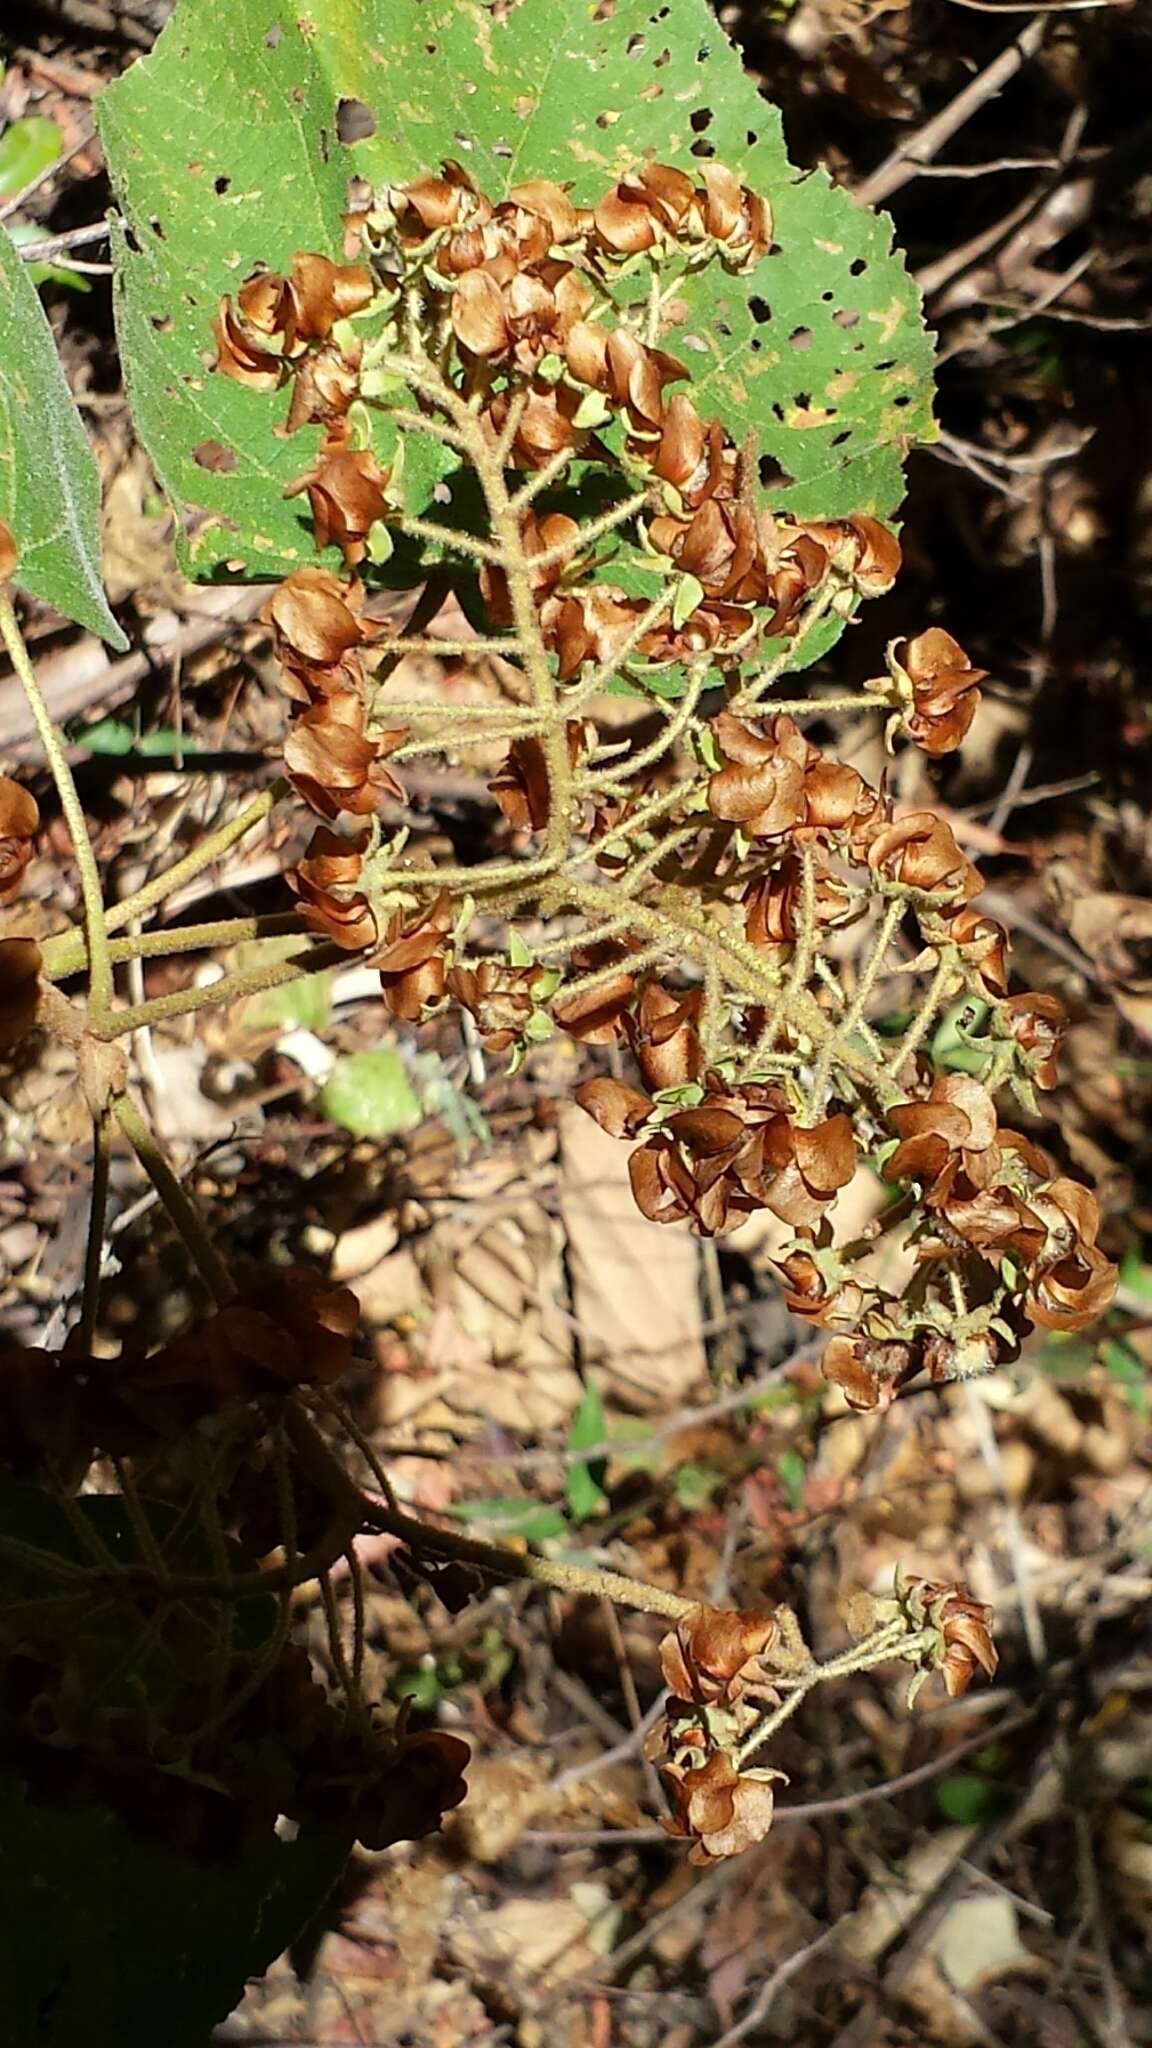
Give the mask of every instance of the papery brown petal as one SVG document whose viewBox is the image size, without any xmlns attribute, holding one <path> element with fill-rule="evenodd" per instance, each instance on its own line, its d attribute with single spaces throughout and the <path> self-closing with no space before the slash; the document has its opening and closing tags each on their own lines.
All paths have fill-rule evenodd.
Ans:
<svg viewBox="0 0 1152 2048">
<path fill-rule="evenodd" d="M 599 1076 L 581 1084 L 576 1091 L 574 1100 L 610 1135 L 617 1138 L 634 1136 L 654 1108 L 651 1099 L 637 1090 L 608 1076 Z"/>
<path fill-rule="evenodd" d="M 650 207 L 642 203 L 634 203 L 623 197 L 618 188 L 600 201 L 593 211 L 593 222 L 598 239 L 607 250 L 620 255 L 630 255 L 655 246 L 657 232 Z"/>
<path fill-rule="evenodd" d="M 496 281 L 484 270 L 467 272 L 456 288 L 451 301 L 452 326 L 459 342 L 474 355 L 485 358 L 499 355 L 508 345 L 509 334 L 504 295 Z"/>
<path fill-rule="evenodd" d="M 364 736 L 364 708 L 361 699 L 344 692 L 303 713 L 290 727 L 284 746 L 285 769 L 290 780 L 307 802 L 324 817 L 335 818 L 341 809 L 366 816 L 376 809 L 376 796 L 369 784 L 369 774 L 377 758 L 378 744 Z"/>
<path fill-rule="evenodd" d="M 716 163 L 704 163 L 700 172 L 706 195 L 704 219 L 707 232 L 718 240 L 726 242 L 740 222 L 742 211 L 742 190 L 739 179 L 728 167 Z"/>
<path fill-rule="evenodd" d="M 669 1118 L 666 1128 L 692 1153 L 703 1158 L 724 1153 L 740 1142 L 744 1131 L 742 1119 L 731 1111 L 704 1105 L 678 1112 Z"/>
<path fill-rule="evenodd" d="M 295 332 L 303 340 L 322 340 L 328 337 L 335 322 L 363 309 L 372 301 L 376 286 L 371 270 L 366 264 L 337 264 L 324 255 L 313 252 L 296 252 L 293 258 L 290 282 L 296 310 Z"/>
<path fill-rule="evenodd" d="M 6 899 L 19 885 L 30 862 L 34 838 L 39 826 L 39 811 L 35 799 L 24 787 L 6 776 L 0 775 L 0 900 Z"/>
<path fill-rule="evenodd" d="M 330 571 L 309 564 L 289 574 L 261 609 L 261 617 L 274 626 L 279 635 L 308 660 L 328 666 L 339 662 L 345 652 L 363 642 L 364 633 L 349 604 L 347 586 Z"/>
<path fill-rule="evenodd" d="M 850 1407 L 862 1411 L 869 1411 L 887 1403 L 891 1389 L 862 1358 L 858 1341 L 840 1334 L 831 1338 L 822 1358 L 821 1367 L 824 1377 L 841 1389 Z"/>
<path fill-rule="evenodd" d="M 523 182 L 511 188 L 508 195 L 509 202 L 539 215 L 547 222 L 552 243 L 562 244 L 575 238 L 580 230 L 580 217 L 565 188 L 552 181 L 539 179 Z"/>
<path fill-rule="evenodd" d="M 856 1170 L 857 1154 L 851 1119 L 845 1114 L 838 1113 L 812 1128 L 794 1126 L 792 1132 L 797 1162 L 806 1183 L 817 1194 L 830 1197 L 850 1182 Z"/>
<path fill-rule="evenodd" d="M 283 358 L 263 349 L 247 337 L 243 327 L 235 318 L 228 297 L 220 299 L 218 312 L 213 322 L 213 331 L 217 346 L 216 370 L 247 388 L 268 392 L 278 390 L 288 372 L 288 366 Z"/>
<path fill-rule="evenodd" d="M 663 432 L 653 462 L 654 471 L 661 479 L 674 485 L 685 485 L 695 475 L 704 457 L 706 445 L 706 432 L 692 401 L 685 393 L 675 393 L 669 398 L 665 411 Z"/>
</svg>

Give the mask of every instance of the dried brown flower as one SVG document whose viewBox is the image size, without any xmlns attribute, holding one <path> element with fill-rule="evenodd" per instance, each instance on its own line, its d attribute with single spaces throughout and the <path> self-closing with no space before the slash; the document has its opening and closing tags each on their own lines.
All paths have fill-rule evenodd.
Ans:
<svg viewBox="0 0 1152 2048">
<path fill-rule="evenodd" d="M 415 1022 L 427 1008 L 440 1001 L 446 986 L 445 942 L 453 924 L 452 906 L 448 894 L 442 890 L 432 904 L 414 918 L 405 919 L 398 911 L 389 924 L 385 946 L 377 959 L 385 1002 L 393 1017 Z"/>
<path fill-rule="evenodd" d="M 776 1637 L 779 1628 L 772 1612 L 735 1611 L 700 1605 L 694 1608 L 660 1643 L 661 1667 L 666 1686 L 679 1698 L 704 1704 L 731 1704 L 741 1698 L 749 1682 L 763 1685 L 769 1681 L 760 1658 Z"/>
<path fill-rule="evenodd" d="M 340 548 L 348 567 L 355 567 L 367 553 L 367 538 L 373 526 L 387 516 L 389 472 L 382 469 L 373 451 L 334 447 L 324 452 L 316 466 L 284 489 L 287 498 L 307 491 L 317 547 L 322 549 L 333 543 Z"/>
<path fill-rule="evenodd" d="M 960 1582 L 936 1582 L 909 1575 L 897 1588 L 897 1598 L 912 1628 L 931 1632 L 932 1640 L 917 1653 L 921 1671 L 941 1670 L 949 1697 L 956 1698 L 965 1692 L 978 1670 L 991 1679 L 999 1662 L 991 1634 L 992 1608 L 974 1600 Z"/>
<path fill-rule="evenodd" d="M 39 826 L 39 811 L 35 799 L 23 786 L 4 775 L 0 775 L 0 902 L 7 900 L 19 887 L 31 858 L 34 839 Z"/>
<path fill-rule="evenodd" d="M 908 889 L 934 894 L 947 893 L 965 903 L 983 887 L 981 876 L 956 843 L 951 827 L 933 812 L 921 811 L 906 815 L 881 830 L 868 847 L 868 860 L 873 872 Z"/>
<path fill-rule="evenodd" d="M 688 1861 L 703 1865 L 735 1855 L 764 1839 L 770 1829 L 774 1812 L 773 1781 L 779 1781 L 783 1774 L 770 1770 L 741 1772 L 729 1756 L 718 1750 L 705 1764 L 691 1769 L 671 1761 L 662 1768 L 673 1805 L 673 1815 L 663 1823 L 667 1833 L 693 1841 Z"/>
<path fill-rule="evenodd" d="M 376 921 L 367 899 L 356 886 L 361 874 L 368 837 L 367 831 L 350 840 L 322 826 L 313 835 L 304 858 L 287 873 L 287 880 L 301 900 L 301 916 L 308 927 L 346 950 L 357 951 L 375 943 Z"/>
</svg>

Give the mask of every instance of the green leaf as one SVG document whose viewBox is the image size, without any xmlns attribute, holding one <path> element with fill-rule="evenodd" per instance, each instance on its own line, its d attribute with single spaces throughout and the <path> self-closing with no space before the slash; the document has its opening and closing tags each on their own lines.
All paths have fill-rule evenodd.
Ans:
<svg viewBox="0 0 1152 2048">
<path fill-rule="evenodd" d="M 507 1535 L 518 1537 L 528 1543 L 542 1543 L 567 1534 L 567 1520 L 560 1510 L 521 1499 L 508 1499 L 496 1497 L 451 1506 L 444 1511 L 466 1522 L 480 1522 L 491 1525 Z"/>
<path fill-rule="evenodd" d="M 139 736 L 126 721 L 109 716 L 76 733 L 75 742 L 94 754 L 116 756 L 135 754 L 148 758 L 169 758 L 178 754 L 195 754 L 198 750 L 197 742 L 171 729 L 159 729 Z"/>
<path fill-rule="evenodd" d="M 1101 1348 L 1101 1356 L 1111 1378 L 1123 1387 L 1128 1403 L 1136 1414 L 1147 1415 L 1149 1408 L 1148 1376 L 1144 1363 L 1132 1345 L 1121 1339 L 1104 1339 Z"/>
<path fill-rule="evenodd" d="M 978 1825 L 992 1818 L 1003 1807 L 1002 1787 L 987 1779 L 973 1774 L 957 1773 L 942 1778 L 935 1787 L 936 1807 L 943 1817 L 951 1821 L 967 1825 Z"/>
<path fill-rule="evenodd" d="M 35 261 L 25 261 L 25 269 L 32 282 L 37 285 L 49 282 L 60 284 L 84 294 L 91 288 L 88 277 L 65 265 Z M 31 243 L 44 239 L 42 227 L 29 221 L 14 220 L 7 224 L 10 237 L 16 247 L 22 249 Z"/>
<path fill-rule="evenodd" d="M 309 466 L 320 430 L 279 438 L 288 398 L 269 398 L 210 372 L 214 309 L 257 262 L 284 269 L 299 248 L 340 253 L 348 176 L 405 181 L 455 156 L 494 198 L 524 178 L 557 178 L 584 204 L 644 156 L 686 166 L 712 152 L 773 204 L 774 250 L 742 277 L 713 266 L 685 277 L 671 299 L 662 343 L 689 366 L 702 413 L 721 416 L 736 442 L 755 429 L 778 506 L 802 516 L 892 515 L 903 494 L 902 457 L 912 443 L 931 438 L 931 351 L 914 285 L 891 250 L 891 223 L 862 209 L 821 170 L 799 175 L 786 159 L 779 113 L 765 103 L 703 0 L 625 0 L 599 11 L 586 0 L 523 0 L 503 17 L 472 0 L 317 0 L 303 13 L 294 0 L 184 0 L 152 51 L 101 96 L 101 131 L 126 229 L 117 237 L 119 338 L 137 426 L 186 528 L 184 558 L 195 574 L 283 575 L 313 552 L 300 501 L 282 499 L 283 485 Z M 374 131 L 346 145 L 337 137 L 340 102 L 358 101 Z M 625 268 L 615 294 L 621 308 L 646 297 L 647 272 Z M 207 444 L 215 451 L 211 468 L 195 459 Z"/>
<path fill-rule="evenodd" d="M 62 151 L 62 131 L 56 122 L 47 117 L 27 116 L 13 123 L 0 138 L 0 202 L 8 201 L 57 161 Z"/>
<path fill-rule="evenodd" d="M 421 1106 L 411 1087 L 399 1053 L 386 1047 L 350 1054 L 340 1059 L 316 1096 L 320 1112 L 361 1138 L 384 1138 L 412 1128 L 421 1121 Z"/>
<path fill-rule="evenodd" d="M 9 235 L 0 226 L 0 517 L 12 531 L 18 554 L 16 579 L 20 586 L 122 651 L 128 646 L 107 605 L 100 579 L 100 482 L 94 459 L 60 365 L 49 326 L 35 289 Z"/>
<path fill-rule="evenodd" d="M 722 1483 L 722 1475 L 713 1469 L 693 1462 L 687 1462 L 677 1467 L 674 1480 L 676 1497 L 679 1505 L 686 1513 L 692 1513 L 703 1507 L 716 1494 Z"/>
<path fill-rule="evenodd" d="M 1135 1248 L 1131 1247 L 1124 1252 L 1120 1262 L 1120 1284 L 1126 1291 L 1137 1294 L 1141 1299 L 1152 1300 L 1152 1266 L 1144 1262 Z"/>
<path fill-rule="evenodd" d="M 243 1002 L 239 1012 L 242 1028 L 258 1034 L 300 1028 L 319 1033 L 330 1022 L 332 971 L 301 975 L 301 979 L 255 993 Z M 229 971 L 242 972 L 292 959 L 309 949 L 309 941 L 303 936 L 286 935 L 240 943 L 226 955 Z"/>
<path fill-rule="evenodd" d="M 607 1462 L 602 1459 L 593 1464 L 582 1463 L 570 1465 L 566 1473 L 566 1491 L 569 1510 L 574 1521 L 579 1522 L 592 1517 L 606 1497 L 602 1481 Z M 606 1427 L 602 1398 L 597 1387 L 590 1382 L 584 1390 L 569 1430 L 568 1450 L 581 1451 L 605 1439 Z"/>
<path fill-rule="evenodd" d="M 776 1458 L 776 1471 L 786 1490 L 790 1509 L 794 1512 L 800 1512 L 805 1504 L 805 1491 L 807 1476 L 807 1465 L 801 1454 L 793 1448 L 786 1448 Z"/>
</svg>

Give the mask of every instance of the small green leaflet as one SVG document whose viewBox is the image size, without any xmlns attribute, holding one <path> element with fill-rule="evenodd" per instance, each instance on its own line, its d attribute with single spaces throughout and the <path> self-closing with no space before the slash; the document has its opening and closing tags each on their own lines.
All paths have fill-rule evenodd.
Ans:
<svg viewBox="0 0 1152 2048">
<path fill-rule="evenodd" d="M 592 1464 L 582 1462 L 569 1465 L 566 1475 L 566 1491 L 569 1510 L 574 1522 L 581 1522 L 594 1515 L 606 1497 L 603 1483 L 606 1461 L 602 1458 Z M 569 1451 L 583 1451 L 605 1439 L 606 1429 L 602 1399 L 597 1387 L 590 1382 L 585 1388 L 569 1429 L 568 1446 Z"/>
<path fill-rule="evenodd" d="M 320 1112 L 359 1137 L 382 1139 L 414 1127 L 421 1121 L 422 1109 L 409 1081 L 399 1053 L 386 1047 L 352 1053 L 340 1059 L 315 1098 Z"/>
<path fill-rule="evenodd" d="M 505 1535 L 518 1537 L 529 1543 L 541 1543 L 567 1535 L 567 1521 L 562 1511 L 525 1500 L 494 1497 L 451 1506 L 445 1511 L 464 1522 L 480 1522 L 491 1526 Z"/>
</svg>

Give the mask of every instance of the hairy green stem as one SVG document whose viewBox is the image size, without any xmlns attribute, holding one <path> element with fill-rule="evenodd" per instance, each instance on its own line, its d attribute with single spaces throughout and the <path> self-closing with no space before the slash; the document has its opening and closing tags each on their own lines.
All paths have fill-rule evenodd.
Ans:
<svg viewBox="0 0 1152 2048">
<path fill-rule="evenodd" d="M 298 912 L 294 911 L 222 920 L 110 939 L 107 951 L 114 962 L 166 957 L 196 951 L 206 951 L 257 939 L 306 933 Z M 73 933 L 42 942 L 43 973 L 46 980 L 57 982 L 78 971 L 71 963 L 74 954 Z"/>
<path fill-rule="evenodd" d="M 84 914 L 84 947 L 90 967 L 90 1002 L 93 1016 L 102 1018 L 111 1006 L 114 989 L 112 964 L 107 947 L 107 926 L 99 874 L 83 810 L 61 738 L 53 722 L 31 662 L 9 597 L 0 587 L 0 634 L 22 688 L 49 765 L 72 841 L 79 877 Z"/>
</svg>

